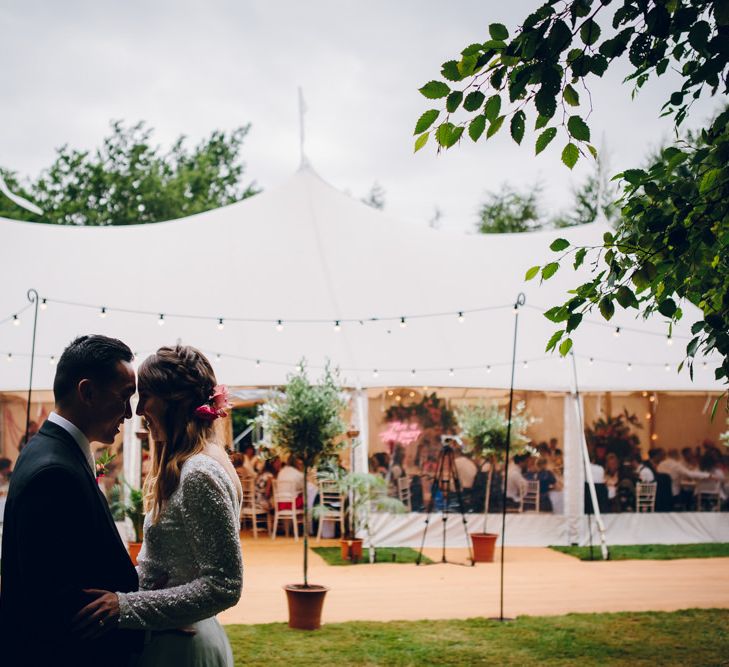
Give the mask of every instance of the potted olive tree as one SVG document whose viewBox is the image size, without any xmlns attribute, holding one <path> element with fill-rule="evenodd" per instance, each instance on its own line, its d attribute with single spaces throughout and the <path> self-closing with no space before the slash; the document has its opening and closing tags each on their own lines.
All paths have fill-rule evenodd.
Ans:
<svg viewBox="0 0 729 667">
<path fill-rule="evenodd" d="M 291 375 L 283 392 L 274 394 L 262 407 L 257 421 L 264 428 L 264 440 L 260 443 L 264 451 L 271 455 L 287 454 L 296 457 L 303 463 L 305 480 L 310 470 L 323 460 L 333 458 L 344 443 L 343 436 L 347 429 L 341 416 L 346 405 L 335 374 L 327 365 L 323 376 L 317 384 L 310 384 L 302 362 L 299 373 Z M 308 580 L 308 525 L 309 513 L 306 480 L 305 482 L 303 504 L 305 529 L 304 534 L 303 584 L 292 584 L 285 586 L 289 609 L 289 627 L 303 629 L 319 629 L 321 621 L 321 612 L 327 587 L 310 584 Z"/>
<path fill-rule="evenodd" d="M 456 411 L 456 417 L 463 437 L 464 451 L 468 454 L 480 457 L 489 463 L 485 494 L 483 532 L 470 534 L 473 546 L 474 560 L 478 562 L 492 562 L 494 557 L 495 544 L 499 534 L 487 532 L 487 524 L 493 475 L 495 464 L 503 462 L 506 452 L 508 421 L 507 413 L 496 405 L 479 404 L 462 407 Z M 534 420 L 527 415 L 524 403 L 519 401 L 512 416 L 510 452 L 517 454 L 527 451 L 528 439 L 525 434 L 528 427 Z"/>
<path fill-rule="evenodd" d="M 341 554 L 343 559 L 356 562 L 362 559 L 363 549 L 363 539 L 358 536 L 364 533 L 367 537 L 370 563 L 375 561 L 376 553 L 369 518 L 370 510 L 394 513 L 406 512 L 406 507 L 400 500 L 387 496 L 387 482 L 383 477 L 369 473 L 348 472 L 344 474 L 334 474 L 322 476 L 322 479 L 331 479 L 337 482 L 339 491 L 345 498 L 345 532 L 341 540 Z"/>
</svg>

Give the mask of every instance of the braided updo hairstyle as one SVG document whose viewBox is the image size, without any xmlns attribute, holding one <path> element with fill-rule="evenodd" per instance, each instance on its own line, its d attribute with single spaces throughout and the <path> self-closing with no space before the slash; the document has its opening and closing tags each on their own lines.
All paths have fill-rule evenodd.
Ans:
<svg viewBox="0 0 729 667">
<path fill-rule="evenodd" d="M 203 404 L 207 404 L 217 383 L 213 369 L 207 358 L 198 350 L 190 346 L 178 345 L 162 347 L 154 354 L 145 359 L 138 371 L 138 391 L 160 398 L 166 406 L 163 423 L 165 440 L 153 443 L 151 469 L 144 484 L 144 502 L 146 512 L 151 511 L 153 521 L 157 520 L 163 505 L 176 489 L 179 484 L 182 465 L 189 458 L 203 451 L 205 444 L 211 440 L 215 431 L 214 423 L 196 417 L 195 409 Z"/>
</svg>

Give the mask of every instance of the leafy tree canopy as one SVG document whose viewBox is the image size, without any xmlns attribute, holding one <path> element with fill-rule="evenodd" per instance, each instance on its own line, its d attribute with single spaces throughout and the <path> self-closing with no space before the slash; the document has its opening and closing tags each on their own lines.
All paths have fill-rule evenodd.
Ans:
<svg viewBox="0 0 729 667">
<path fill-rule="evenodd" d="M 16 205 L 5 197 L 0 197 L 0 215 L 9 218 L 62 224 L 85 225 L 119 225 L 154 222 L 180 218 L 236 202 L 259 192 L 254 183 L 242 185 L 245 164 L 240 160 L 241 147 L 251 125 L 242 126 L 229 133 L 216 131 L 192 149 L 188 148 L 182 135 L 166 153 L 152 143 L 153 130 L 141 122 L 131 126 L 115 120 L 110 134 L 96 151 L 81 151 L 64 146 L 58 149 L 55 162 L 34 179 L 23 181 L 12 171 L 0 169 L 11 190 L 35 203 L 44 211 L 41 217 Z"/>
<path fill-rule="evenodd" d="M 481 233 L 515 233 L 531 231 L 542 228 L 544 223 L 541 217 L 540 204 L 541 184 L 536 184 L 522 192 L 507 184 L 503 184 L 499 191 L 488 193 L 486 199 L 479 209 L 478 216 L 477 231 Z"/>
<path fill-rule="evenodd" d="M 724 0 L 548 0 L 527 17 L 512 38 L 504 24 L 491 23 L 486 41 L 467 46 L 458 57 L 443 64 L 442 79 L 428 82 L 419 91 L 428 99 L 443 100 L 445 108 L 425 110 L 415 125 L 415 151 L 424 147 L 432 131 L 440 151 L 456 145 L 466 130 L 473 142 L 489 138 L 507 126 L 514 141 L 521 145 L 528 123 L 538 132 L 534 149 L 538 155 L 560 134 L 565 139 L 560 158 L 571 170 L 582 155 L 597 155 L 587 120 L 590 103 L 588 83 L 595 77 L 602 77 L 615 60 L 625 54 L 632 68 L 625 80 L 635 96 L 649 79 L 662 76 L 669 68 L 678 74 L 679 82 L 660 110 L 662 115 L 672 117 L 677 131 L 700 96 L 729 92 L 729 3 Z M 621 185 L 620 218 L 613 233 L 607 233 L 600 248 L 573 247 L 562 238 L 551 245 L 562 256 L 556 261 L 529 270 L 527 277 L 551 277 L 568 256 L 576 269 L 585 262 L 588 252 L 596 254 L 592 280 L 576 288 L 565 303 L 550 310 L 546 315 L 561 326 L 547 346 L 566 354 L 573 344 L 569 334 L 579 326 L 584 314 L 597 307 L 606 319 L 612 318 L 616 306 L 635 309 L 645 317 L 658 310 L 671 324 L 683 316 L 678 302 L 685 297 L 700 308 L 705 319 L 696 323 L 686 353 L 690 372 L 697 352 L 717 352 L 722 356 L 714 375 L 729 382 L 729 223 L 729 111 L 723 111 L 709 124 L 695 144 L 680 138 L 662 150 L 659 159 L 647 169 L 628 169 L 618 176 Z M 454 113 L 460 109 L 467 119 L 457 122 Z"/>
<path fill-rule="evenodd" d="M 384 210 L 386 202 L 386 190 L 377 182 L 375 182 L 367 195 L 361 199 L 362 202 L 373 208 L 380 210 Z"/>
</svg>

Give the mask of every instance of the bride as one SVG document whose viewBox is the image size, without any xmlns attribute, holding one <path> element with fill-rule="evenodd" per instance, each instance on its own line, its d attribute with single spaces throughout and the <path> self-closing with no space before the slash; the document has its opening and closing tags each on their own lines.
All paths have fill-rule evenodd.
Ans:
<svg viewBox="0 0 729 667">
<path fill-rule="evenodd" d="M 212 442 L 215 418 L 226 415 L 227 395 L 225 388 L 217 386 L 213 369 L 204 355 L 193 347 L 178 345 L 174 347 L 163 347 L 144 361 L 138 372 L 139 403 L 136 414 L 146 417 L 154 443 L 151 470 L 144 484 L 145 511 L 144 540 L 138 560 L 140 591 L 127 593 L 94 590 L 85 592 L 97 596 L 75 617 L 75 629 L 90 640 L 112 627 L 150 630 L 149 637 L 138 666 L 192 666 L 233 667 L 233 658 L 229 641 L 214 615 L 238 603 L 242 587 L 242 563 L 239 536 L 239 512 L 242 493 L 238 477 L 224 450 Z"/>
</svg>

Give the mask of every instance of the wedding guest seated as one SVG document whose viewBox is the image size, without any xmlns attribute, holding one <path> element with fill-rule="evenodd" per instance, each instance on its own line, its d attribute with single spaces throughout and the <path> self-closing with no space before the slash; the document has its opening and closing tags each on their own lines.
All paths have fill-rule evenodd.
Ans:
<svg viewBox="0 0 729 667">
<path fill-rule="evenodd" d="M 256 476 L 262 467 L 262 462 L 256 455 L 255 447 L 251 444 L 247 444 L 243 450 L 243 465 L 252 476 Z"/>
<path fill-rule="evenodd" d="M 698 480 L 707 479 L 710 475 L 710 473 L 689 468 L 681 460 L 679 453 L 676 449 L 672 449 L 668 453 L 667 457 L 659 463 L 657 468 L 658 472 L 669 475 L 671 479 L 671 490 L 673 498 L 674 508 L 678 508 L 687 509 L 690 504 L 692 494 L 689 490 L 681 488 L 683 480 Z"/>
<path fill-rule="evenodd" d="M 285 465 L 280 469 L 276 478 L 279 483 L 291 483 L 296 491 L 296 508 L 303 508 L 303 490 L 305 482 L 302 463 L 295 457 L 291 456 Z M 286 502 L 284 503 L 279 503 L 279 509 L 290 509 L 290 503 Z"/>
<path fill-rule="evenodd" d="M 10 459 L 4 457 L 0 459 L 0 495 L 6 495 L 8 490 L 11 473 L 12 463 Z"/>
<path fill-rule="evenodd" d="M 619 480 L 619 460 L 616 454 L 611 452 L 607 454 L 605 462 L 604 478 L 607 494 L 607 511 L 618 511 L 616 505 L 617 488 Z"/>
<path fill-rule="evenodd" d="M 478 472 L 478 468 L 474 461 L 463 453 L 462 451 L 458 451 L 454 460 L 454 465 L 463 493 L 464 505 L 467 510 L 471 510 L 472 506 L 473 490 L 475 480 Z"/>
<path fill-rule="evenodd" d="M 242 485 L 246 479 L 250 479 L 252 476 L 244 464 L 244 457 L 242 453 L 238 452 L 233 452 L 229 457 L 240 480 Z"/>
<path fill-rule="evenodd" d="M 372 473 L 382 476 L 383 478 L 386 477 L 389 467 L 389 455 L 385 452 L 375 452 L 370 459 L 370 469 Z"/>
<path fill-rule="evenodd" d="M 557 480 L 553 472 L 548 468 L 549 462 L 544 458 L 540 457 L 537 461 L 537 474 L 536 478 L 539 482 L 540 502 L 540 511 L 549 512 L 553 511 L 552 503 L 549 492 L 555 489 L 557 484 Z"/>
<path fill-rule="evenodd" d="M 697 507 L 697 509 L 714 509 L 714 503 L 718 502 L 720 509 L 727 499 L 727 491 L 725 486 L 726 478 L 725 473 L 721 464 L 721 458 L 716 450 L 709 449 L 701 458 L 699 465 L 701 471 L 710 474 L 708 478 L 697 482 L 696 486 L 697 504 L 700 493 L 718 493 L 718 501 L 706 499 L 703 501 L 704 507 Z"/>
<path fill-rule="evenodd" d="M 275 478 L 278 467 L 276 464 L 277 459 L 268 459 L 263 462 L 263 468 L 256 478 L 255 485 L 256 505 L 262 509 L 267 510 L 272 510 L 272 499 L 273 491 L 272 480 Z"/>
<path fill-rule="evenodd" d="M 639 454 L 637 459 L 634 457 L 623 462 L 619 469 L 618 476 L 617 495 L 617 501 L 615 504 L 618 512 L 630 512 L 635 511 L 635 485 L 637 478 L 637 471 L 636 473 L 637 462 L 641 460 Z"/>
<path fill-rule="evenodd" d="M 509 468 L 505 495 L 507 508 L 512 508 L 520 506 L 526 480 L 524 473 L 529 457 L 528 453 L 523 455 L 515 455 L 512 459 L 513 464 Z"/>
</svg>

